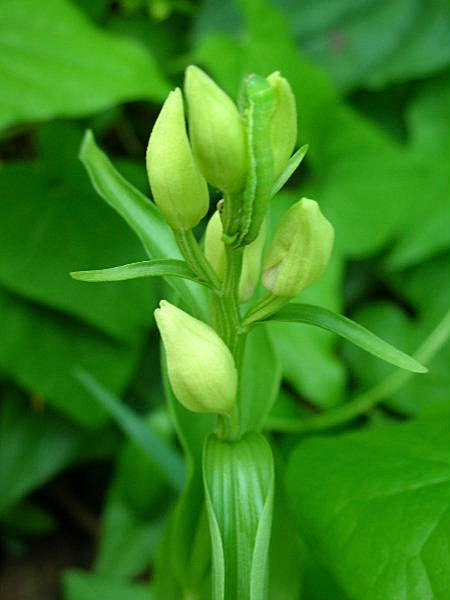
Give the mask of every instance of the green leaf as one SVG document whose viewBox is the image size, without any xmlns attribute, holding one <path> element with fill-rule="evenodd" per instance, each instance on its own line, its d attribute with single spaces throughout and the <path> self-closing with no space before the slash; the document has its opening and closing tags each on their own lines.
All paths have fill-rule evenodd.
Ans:
<svg viewBox="0 0 450 600">
<path fill-rule="evenodd" d="M 15 293 L 78 318 L 120 340 L 137 344 L 152 323 L 152 307 L 156 307 L 154 287 L 150 282 L 132 281 L 120 285 L 106 284 L 93 289 L 72 280 L 67 273 L 81 267 L 89 269 L 99 264 L 119 264 L 145 258 L 145 253 L 133 234 L 120 219 L 95 195 L 76 156 L 81 133 L 76 126 L 64 123 L 44 127 L 46 135 L 53 136 L 64 159 L 56 163 L 55 154 L 44 152 L 42 160 L 30 162 L 11 162 L 3 164 L 0 175 L 0 234 L 2 249 L 0 255 L 0 283 Z"/>
<path fill-rule="evenodd" d="M 0 85 L 2 92 L 0 103 L 0 128 L 16 123 L 31 122 L 58 117 L 79 117 L 103 110 L 120 102 L 141 99 L 162 101 L 169 90 L 169 85 L 159 71 L 151 55 L 139 44 L 129 39 L 113 35 L 93 26 L 73 4 L 64 0 L 48 0 L 44 3 L 37 3 L 33 0 L 3 0 L 0 4 Z"/>
<path fill-rule="evenodd" d="M 240 376 L 239 399 L 239 407 L 241 432 L 260 430 L 277 396 L 281 381 L 281 365 L 268 333 L 265 328 L 257 328 L 250 332 L 246 344 L 242 370 Z"/>
<path fill-rule="evenodd" d="M 38 410 L 22 402 L 20 397 L 4 394 L 0 408 L 0 512 L 7 510 L 35 489 L 41 486 L 80 456 L 84 447 L 94 447 L 94 437 L 81 431 L 50 409 Z"/>
<path fill-rule="evenodd" d="M 115 577 L 107 576 L 103 576 L 79 570 L 68 570 L 64 575 L 63 583 L 64 595 L 64 600 L 96 600 L 103 598 L 110 600 L 157 600 L 152 591 L 148 583 L 140 584 L 130 583 L 125 580 Z"/>
<path fill-rule="evenodd" d="M 207 283 L 200 280 L 197 276 L 184 261 L 173 259 L 155 259 L 157 260 L 143 261 L 105 269 L 86 271 L 80 271 L 69 273 L 73 279 L 88 282 L 103 282 L 120 281 L 132 279 L 159 276 L 174 276 L 192 280 L 207 285 Z"/>
<path fill-rule="evenodd" d="M 449 442 L 448 415 L 443 413 L 404 424 L 376 428 L 366 431 L 333 437 L 309 439 L 299 444 L 291 456 L 287 472 L 287 492 L 301 533 L 319 554 L 323 563 L 332 573 L 349 598 L 396 600 L 403 598 L 410 600 L 445 600 L 449 592 L 448 564 L 449 478 L 448 451 Z"/>
<path fill-rule="evenodd" d="M 294 154 L 289 160 L 287 166 L 283 172 L 275 182 L 272 189 L 272 196 L 274 196 L 278 193 L 300 165 L 307 153 L 309 146 L 306 144 L 297 150 Z"/>
<path fill-rule="evenodd" d="M 100 379 L 115 393 L 120 393 L 136 368 L 143 340 L 130 343 L 119 343 L 100 332 L 87 327 L 84 323 L 22 300 L 16 296 L 9 295 L 0 288 L 0 368 L 14 379 L 20 386 L 85 426 L 97 427 L 106 421 L 106 413 L 101 407 L 92 401 L 90 396 L 79 382 L 74 379 L 73 370 L 75 366 L 83 367 Z"/>
<path fill-rule="evenodd" d="M 115 210 L 119 213 L 139 237 L 150 258 L 179 258 L 180 254 L 171 230 L 155 205 L 117 172 L 107 157 L 96 145 L 92 132 L 87 131 L 80 151 L 80 158 L 85 166 L 91 179 L 92 184 L 100 196 Z M 181 279 L 177 278 L 168 280 L 171 286 L 187 303 L 188 299 L 199 314 L 205 310 L 205 296 L 200 287 Z"/>
<path fill-rule="evenodd" d="M 206 499 L 211 537 L 213 561 L 213 600 L 222 600 L 238 598 L 242 600 L 263 600 L 267 592 L 267 580 L 268 554 L 272 517 L 274 481 L 274 471 L 272 453 L 269 445 L 263 436 L 254 432 L 248 432 L 239 441 L 229 442 L 219 440 L 215 435 L 211 435 L 205 443 L 203 468 Z"/>
<path fill-rule="evenodd" d="M 77 378 L 91 395 L 109 414 L 129 437 L 141 448 L 160 470 L 172 487 L 178 491 L 183 488 L 184 474 L 184 467 L 182 459 L 178 454 L 153 428 L 146 425 L 144 421 L 110 392 L 97 380 L 85 370 L 77 369 L 76 374 Z"/>
<path fill-rule="evenodd" d="M 163 527 L 161 516 L 166 510 L 169 495 L 165 479 L 153 461 L 143 449 L 131 440 L 126 440 L 118 456 L 113 477 L 102 513 L 102 533 L 95 563 L 95 571 L 100 574 L 112 577 L 131 577 L 141 575 L 155 559 L 156 550 L 159 545 Z M 170 425 L 167 420 L 167 415 L 159 411 L 153 411 L 146 420 L 147 426 L 156 429 L 162 437 L 167 438 Z"/>
<path fill-rule="evenodd" d="M 348 340 L 372 354 L 396 366 L 413 372 L 422 373 L 427 372 L 427 368 L 414 359 L 382 340 L 362 326 L 347 318 L 321 307 L 306 304 L 290 303 L 264 322 L 273 321 L 294 322 L 311 324 L 333 332 Z"/>
</svg>

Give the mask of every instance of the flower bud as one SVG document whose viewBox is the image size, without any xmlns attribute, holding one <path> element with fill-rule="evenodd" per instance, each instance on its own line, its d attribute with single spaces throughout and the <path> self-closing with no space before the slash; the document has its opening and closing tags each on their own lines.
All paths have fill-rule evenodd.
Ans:
<svg viewBox="0 0 450 600">
<path fill-rule="evenodd" d="M 265 260 L 262 279 L 265 287 L 275 295 L 286 297 L 295 297 L 304 289 L 313 283 L 322 275 L 329 261 L 334 239 L 334 229 L 327 219 L 323 216 L 317 203 L 313 200 L 304 198 L 289 208 L 283 217 L 272 242 Z"/>
<path fill-rule="evenodd" d="M 209 203 L 209 195 L 207 185 L 194 159 L 187 135 L 185 124 L 182 94 L 179 88 L 169 94 L 154 125 L 148 145 L 146 158 L 148 175 L 153 197 L 168 223 L 175 229 L 189 230 L 196 226 L 208 211 Z"/>
<path fill-rule="evenodd" d="M 290 85 L 286 79 L 277 71 L 268 76 L 267 79 L 275 94 L 275 105 L 274 112 L 272 116 L 271 131 L 272 148 L 274 165 L 274 176 L 276 180 L 282 174 L 293 151 L 297 142 L 297 122 L 296 101 Z"/>
<path fill-rule="evenodd" d="M 239 285 L 239 299 L 241 303 L 248 301 L 253 294 L 255 288 L 258 282 L 261 266 L 261 257 L 265 240 L 266 230 L 265 221 L 263 223 L 256 239 L 245 247 L 243 251 L 242 270 Z M 205 253 L 206 257 L 220 279 L 223 279 L 226 263 L 226 255 L 225 246 L 222 240 L 223 232 L 223 228 L 220 215 L 217 210 L 213 215 L 208 223 L 205 236 Z"/>
<path fill-rule="evenodd" d="M 160 308 L 155 310 L 155 318 L 161 334 L 166 353 L 169 379 L 174 393 L 179 402 L 191 411 L 206 413 L 228 413 L 235 403 L 237 390 L 237 372 L 231 352 L 219 336 L 210 326 L 198 320 L 166 301 L 160 301 Z"/>
<path fill-rule="evenodd" d="M 189 112 L 189 130 L 192 147 L 203 174 L 209 183 L 223 191 L 232 193 L 238 191 L 244 187 L 247 173 L 247 162 L 244 130 L 240 115 L 236 106 L 229 96 L 204 72 L 196 66 L 189 66 L 186 71 L 185 88 Z"/>
</svg>

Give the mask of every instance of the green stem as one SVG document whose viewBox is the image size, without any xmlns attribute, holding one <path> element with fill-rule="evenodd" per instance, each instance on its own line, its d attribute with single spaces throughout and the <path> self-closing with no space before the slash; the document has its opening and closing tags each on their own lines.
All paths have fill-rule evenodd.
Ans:
<svg viewBox="0 0 450 600">
<path fill-rule="evenodd" d="M 178 246 L 185 259 L 188 264 L 194 271 L 197 275 L 209 283 L 214 290 L 219 290 L 221 284 L 214 270 L 206 258 L 195 237 L 192 230 L 183 230 L 173 229 L 174 236 Z"/>
<path fill-rule="evenodd" d="M 373 408 L 380 402 L 393 394 L 415 375 L 411 372 L 398 370 L 370 389 L 358 396 L 348 403 L 321 414 L 303 419 L 270 419 L 265 423 L 268 429 L 292 433 L 317 431 L 331 428 L 342 424 L 365 413 Z M 448 311 L 443 318 L 415 353 L 415 358 L 423 364 L 429 362 L 432 358 L 447 341 L 450 334 L 450 311 Z"/>
</svg>

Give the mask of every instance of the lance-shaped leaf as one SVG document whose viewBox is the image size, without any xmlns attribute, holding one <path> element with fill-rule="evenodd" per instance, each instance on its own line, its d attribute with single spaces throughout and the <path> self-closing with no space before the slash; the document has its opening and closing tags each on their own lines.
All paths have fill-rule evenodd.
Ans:
<svg viewBox="0 0 450 600">
<path fill-rule="evenodd" d="M 305 144 L 295 152 L 289 160 L 286 167 L 279 177 L 277 178 L 272 187 L 272 191 L 271 193 L 272 197 L 276 195 L 281 189 L 293 174 L 299 166 L 305 157 L 309 147 L 309 145 Z"/>
<path fill-rule="evenodd" d="M 428 369 L 410 356 L 397 349 L 357 323 L 343 316 L 322 307 L 312 305 L 296 303 L 290 303 L 275 314 L 269 317 L 266 321 L 291 322 L 310 324 L 334 332 L 370 353 L 393 365 L 415 373 L 426 373 Z"/>
<path fill-rule="evenodd" d="M 123 177 L 114 167 L 108 158 L 98 147 L 91 131 L 87 131 L 80 150 L 80 158 L 87 170 L 92 183 L 98 194 L 115 210 L 119 213 L 138 236 L 150 258 L 167 257 L 177 259 L 181 257 L 172 233 L 156 206 L 146 197 Z M 196 313 L 204 314 L 206 302 L 202 288 L 184 280 L 179 278 L 168 280 L 171 286 L 196 309 Z"/>
<path fill-rule="evenodd" d="M 173 276 L 188 279 L 205 285 L 209 285 L 199 278 L 184 261 L 175 259 L 154 259 L 156 260 L 143 261 L 115 267 L 97 270 L 81 271 L 69 273 L 73 279 L 88 282 L 105 282 L 120 281 L 132 279 L 159 276 Z"/>
<path fill-rule="evenodd" d="M 185 477 L 185 471 L 183 461 L 179 453 L 168 444 L 154 428 L 149 427 L 147 423 L 136 415 L 132 410 L 111 393 L 98 381 L 82 368 L 76 370 L 76 377 L 91 395 L 110 415 L 124 432 L 131 439 L 143 450 L 159 469 L 166 478 L 169 484 L 178 492 L 182 489 Z"/>
<path fill-rule="evenodd" d="M 204 450 L 203 469 L 205 492 L 212 546 L 213 573 L 212 600 L 263 600 L 267 592 L 267 577 L 268 555 L 272 517 L 274 480 L 274 469 L 271 449 L 265 438 L 260 433 L 248 432 L 240 440 L 233 442 L 221 441 L 213 434 L 207 439 Z"/>
</svg>

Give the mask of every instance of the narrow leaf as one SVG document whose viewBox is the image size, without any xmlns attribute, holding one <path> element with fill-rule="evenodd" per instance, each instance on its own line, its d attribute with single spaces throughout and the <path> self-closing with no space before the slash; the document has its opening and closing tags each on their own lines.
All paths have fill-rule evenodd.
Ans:
<svg viewBox="0 0 450 600">
<path fill-rule="evenodd" d="M 403 369 L 417 373 L 424 373 L 429 370 L 410 356 L 397 349 L 357 323 L 343 316 L 322 307 L 306 304 L 290 303 L 268 319 L 268 321 L 289 322 L 294 322 L 310 324 L 334 332 L 370 353 L 387 362 Z"/>
<path fill-rule="evenodd" d="M 154 259 L 156 260 L 143 261 L 105 269 L 73 272 L 69 275 L 74 279 L 87 282 L 105 282 L 120 281 L 132 279 L 159 276 L 173 276 L 187 279 L 207 285 L 207 283 L 201 280 L 190 268 L 185 261 L 174 259 Z"/>
<path fill-rule="evenodd" d="M 274 479 L 274 470 L 271 448 L 263 436 L 255 432 L 248 432 L 240 440 L 233 442 L 219 440 L 214 434 L 209 437 L 205 445 L 203 467 L 206 502 L 210 527 L 213 565 L 213 600 L 238 599 L 242 600 L 264 600 L 267 590 L 268 553 L 272 519 Z"/>
<path fill-rule="evenodd" d="M 80 158 L 86 168 L 92 183 L 98 194 L 115 210 L 119 213 L 139 237 L 149 257 L 154 259 L 160 257 L 181 258 L 180 254 L 171 230 L 154 204 L 124 178 L 114 167 L 108 158 L 97 146 L 92 132 L 88 130 L 83 140 L 80 151 Z M 206 303 L 202 289 L 182 279 L 169 279 L 170 284 L 181 297 L 189 299 L 199 314 L 204 314 Z"/>
<path fill-rule="evenodd" d="M 105 388 L 91 375 L 83 369 L 77 369 L 76 377 L 85 388 L 92 396 L 110 415 L 127 436 L 135 442 L 159 468 L 168 481 L 176 491 L 180 491 L 184 485 L 185 473 L 183 461 L 179 454 L 169 446 L 157 432 L 137 416 L 115 396 Z"/>
<path fill-rule="evenodd" d="M 271 195 L 274 196 L 278 193 L 300 165 L 308 150 L 309 146 L 307 144 L 304 145 L 295 152 L 289 160 L 285 169 L 283 172 L 274 183 L 272 189 Z"/>
</svg>

